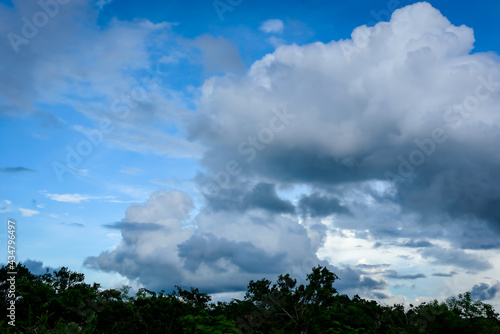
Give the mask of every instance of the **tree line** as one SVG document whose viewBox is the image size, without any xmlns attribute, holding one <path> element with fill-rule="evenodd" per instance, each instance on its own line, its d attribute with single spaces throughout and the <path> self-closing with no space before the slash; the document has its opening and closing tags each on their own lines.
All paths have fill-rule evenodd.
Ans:
<svg viewBox="0 0 500 334">
<path fill-rule="evenodd" d="M 298 285 L 296 280 L 287 275 L 280 275 L 274 283 L 266 279 L 250 281 L 243 300 L 234 299 L 229 302 L 211 303 L 211 296 L 194 288 L 186 290 L 176 285 L 172 291 L 155 292 L 142 288 L 134 295 L 130 295 L 130 286 L 117 289 L 103 289 L 96 283 L 91 285 L 84 282 L 84 275 L 70 270 L 65 267 L 37 276 L 20 263 L 16 263 L 15 270 L 4 265 L 0 270 L 0 288 L 3 316 L 0 322 L 0 332 L 5 333 L 181 333 L 268 333 L 279 334 L 298 333 L 302 334 L 383 333 L 411 334 L 416 333 L 477 333 L 500 334 L 500 316 L 491 305 L 471 298 L 471 294 L 467 292 L 440 302 L 436 300 L 407 308 L 400 304 L 389 306 L 355 296 L 351 298 L 344 294 L 339 294 L 333 283 L 340 278 L 325 267 L 314 267 L 307 277 L 307 283 Z M 10 276 L 8 272 L 17 271 L 15 286 L 15 327 L 9 317 L 12 298 Z"/>
</svg>

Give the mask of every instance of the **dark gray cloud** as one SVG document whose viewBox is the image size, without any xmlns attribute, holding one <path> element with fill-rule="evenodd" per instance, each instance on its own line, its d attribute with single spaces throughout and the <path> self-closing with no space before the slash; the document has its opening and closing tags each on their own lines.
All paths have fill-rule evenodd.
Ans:
<svg viewBox="0 0 500 334">
<path fill-rule="evenodd" d="M 117 252 L 111 252 L 107 251 L 103 252 L 97 257 L 87 257 L 84 261 L 84 265 L 89 268 L 111 273 L 116 272 L 132 280 L 139 279 L 142 284 L 149 289 L 158 290 L 164 289 L 170 291 L 177 282 L 183 282 L 183 277 L 181 272 L 176 265 L 166 263 L 161 259 L 166 255 L 160 249 L 151 254 L 149 258 L 142 257 L 131 248 L 125 247 Z M 201 290 L 206 286 L 200 286 Z"/>
<path fill-rule="evenodd" d="M 310 234 L 315 231 L 320 234 L 324 233 L 324 225 L 319 229 L 313 221 L 300 224 L 286 215 L 278 215 L 276 211 L 262 210 L 260 205 L 253 209 L 248 208 L 243 216 L 240 211 L 204 208 L 195 218 L 197 228 L 183 228 L 181 222 L 192 208 L 189 197 L 186 193 L 158 191 L 142 206 L 132 204 L 122 222 L 106 225 L 110 228 L 119 229 L 122 236 L 122 242 L 112 251 L 101 252 L 98 256 L 87 257 L 84 264 L 90 268 L 107 272 L 117 272 L 130 279 L 136 279 L 147 288 L 158 290 L 171 290 L 174 285 L 195 286 L 209 293 L 236 291 L 244 291 L 249 281 L 264 278 L 274 279 L 280 274 L 289 273 L 303 283 L 312 266 L 326 265 L 341 278 L 335 285 L 341 291 L 352 295 L 361 291 L 368 293 L 374 289 L 385 289 L 386 282 L 376 280 L 367 276 L 363 268 L 352 268 L 348 266 L 335 267 L 317 258 L 316 251 L 322 245 Z M 264 184 L 253 187 L 251 193 L 275 194 L 274 187 Z M 257 201 L 250 196 L 248 202 Z"/>
<path fill-rule="evenodd" d="M 43 261 L 42 261 L 27 259 L 26 261 L 22 262 L 23 265 L 30 270 L 30 272 L 36 275 L 40 275 L 44 274 L 48 271 L 51 272 L 55 269 L 48 266 L 43 267 Z"/>
<path fill-rule="evenodd" d="M 385 276 L 389 278 L 400 279 L 405 279 L 412 280 L 420 278 L 426 278 L 426 275 L 421 273 L 417 274 L 408 274 L 402 275 L 397 272 L 398 271 L 392 270 L 388 270 L 385 275 Z"/>
<path fill-rule="evenodd" d="M 367 276 L 365 276 L 363 271 L 356 268 L 346 267 L 340 267 L 332 266 L 332 271 L 341 279 L 334 286 L 340 291 L 348 291 L 352 293 L 354 291 L 368 291 L 373 290 L 384 289 L 388 284 L 384 281 L 379 281 Z"/>
<path fill-rule="evenodd" d="M 458 273 L 454 271 L 449 272 L 451 273 L 433 273 L 432 276 L 441 277 L 452 277 Z"/>
<path fill-rule="evenodd" d="M 156 231 L 165 228 L 165 227 L 159 224 L 153 223 L 145 223 L 125 222 L 114 222 L 116 223 L 108 224 L 103 224 L 103 227 L 114 229 L 116 229 L 126 231 Z"/>
<path fill-rule="evenodd" d="M 463 249 L 481 250 L 496 249 L 500 249 L 500 241 L 498 240 L 498 236 L 494 228 L 482 222 L 476 221 L 468 221 L 464 227 L 460 229 L 461 233 L 457 234 L 456 238 L 457 240 L 456 242 L 459 247 Z"/>
<path fill-rule="evenodd" d="M 284 273 L 291 265 L 285 261 L 286 257 L 284 253 L 272 255 L 268 254 L 263 250 L 258 248 L 250 242 L 240 242 L 230 241 L 225 238 L 218 238 L 212 234 L 206 234 L 202 235 L 194 235 L 188 240 L 178 245 L 179 255 L 185 262 L 184 266 L 189 270 L 193 272 L 197 270 L 201 264 L 205 264 L 219 271 L 225 271 L 225 269 L 216 263 L 220 260 L 225 259 L 237 266 L 243 271 L 250 273 L 273 273 L 277 274 Z"/>
<path fill-rule="evenodd" d="M 154 192 L 144 205 L 133 205 L 128 208 L 126 216 L 123 221 L 105 226 L 121 230 L 122 242 L 112 251 L 103 252 L 97 256 L 88 257 L 85 261 L 86 266 L 107 272 L 117 272 L 131 279 L 138 279 L 140 283 L 151 289 L 171 289 L 174 285 L 195 286 L 210 293 L 244 290 L 251 279 L 258 279 L 288 272 L 299 272 L 303 260 L 309 258 L 315 263 L 320 263 L 305 228 L 297 222 L 272 211 L 248 208 L 243 216 L 240 211 L 204 208 L 195 218 L 196 229 L 191 227 L 183 228 L 183 224 L 193 207 L 192 199 L 188 194 L 178 191 L 161 191 Z M 266 185 L 252 188 L 254 193 L 274 194 L 273 187 Z M 247 203 L 257 200 L 250 197 Z"/>
<path fill-rule="evenodd" d="M 380 299 L 386 299 L 390 297 L 386 294 L 379 292 L 375 292 L 377 291 L 373 292 L 372 293 L 372 294 L 375 298 Z"/>
<path fill-rule="evenodd" d="M 500 283 L 498 283 L 494 285 L 490 285 L 485 283 L 481 283 L 481 284 L 474 285 L 471 292 L 471 297 L 474 299 L 478 299 L 483 301 L 486 300 L 490 300 L 494 299 L 497 293 L 500 289 Z"/>
<path fill-rule="evenodd" d="M 249 207 L 254 208 L 261 208 L 279 213 L 294 213 L 295 209 L 290 201 L 283 200 L 279 198 L 276 192 L 274 184 L 264 183 L 259 183 L 253 188 L 252 192 L 245 196 L 245 202 L 247 202 Z"/>
<path fill-rule="evenodd" d="M 300 212 L 304 215 L 308 215 L 313 218 L 318 217 L 325 217 L 335 213 L 339 213 L 344 214 L 350 213 L 348 209 L 340 204 L 340 201 L 336 198 L 324 196 L 316 192 L 310 195 L 305 195 L 300 198 L 298 206 Z"/>
<path fill-rule="evenodd" d="M 274 184 L 266 183 L 258 183 L 249 191 L 235 188 L 223 189 L 219 189 L 217 196 L 207 196 L 208 207 L 213 210 L 240 211 L 242 212 L 250 209 L 259 208 L 277 213 L 295 213 L 295 208 L 290 201 L 280 199 L 276 192 Z"/>
<path fill-rule="evenodd" d="M 428 241 L 424 240 L 418 241 L 411 240 L 400 244 L 399 245 L 399 246 L 403 247 L 416 248 L 420 248 L 431 247 L 434 245 Z"/>
<path fill-rule="evenodd" d="M 0 168 L 0 172 L 5 173 L 10 173 L 14 174 L 26 172 L 34 172 L 36 171 L 25 167 L 18 166 L 20 167 L 10 167 Z"/>
<path fill-rule="evenodd" d="M 468 253 L 462 250 L 458 249 L 447 249 L 437 246 L 425 248 L 419 252 L 423 258 L 431 260 L 431 263 L 447 265 L 452 265 L 473 271 L 483 271 L 492 268 L 491 263 L 477 255 Z"/>
</svg>

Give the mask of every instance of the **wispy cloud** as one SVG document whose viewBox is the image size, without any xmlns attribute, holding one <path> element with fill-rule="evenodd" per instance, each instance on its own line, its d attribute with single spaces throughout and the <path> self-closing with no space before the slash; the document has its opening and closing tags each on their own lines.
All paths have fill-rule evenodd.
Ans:
<svg viewBox="0 0 500 334">
<path fill-rule="evenodd" d="M 93 200 L 104 199 L 111 199 L 114 197 L 110 196 L 93 196 L 78 194 L 79 193 L 71 194 L 55 194 L 45 193 L 44 195 L 48 198 L 52 200 L 60 202 L 73 203 L 79 203 L 83 201 Z"/>
<path fill-rule="evenodd" d="M 451 273 L 436 273 L 432 274 L 432 276 L 439 277 L 452 277 L 458 273 L 454 271 L 449 272 Z"/>
<path fill-rule="evenodd" d="M 10 167 L 0 168 L 0 172 L 5 173 L 9 173 L 14 174 L 26 172 L 34 172 L 36 171 L 25 167 L 18 166 L 20 167 Z"/>
<path fill-rule="evenodd" d="M 392 270 L 388 270 L 387 273 L 386 277 L 390 278 L 399 279 L 409 279 L 411 280 L 420 278 L 424 278 L 426 277 L 425 275 L 421 273 L 417 274 L 410 274 L 402 275 L 397 272 L 398 271 Z"/>
<path fill-rule="evenodd" d="M 76 222 L 71 223 L 61 222 L 60 225 L 62 225 L 74 227 L 84 228 L 85 226 L 84 224 L 78 223 L 74 223 Z"/>
<path fill-rule="evenodd" d="M 41 213 L 35 210 L 20 208 L 19 211 L 21 212 L 22 216 L 26 217 L 30 217 L 32 216 Z"/>
</svg>

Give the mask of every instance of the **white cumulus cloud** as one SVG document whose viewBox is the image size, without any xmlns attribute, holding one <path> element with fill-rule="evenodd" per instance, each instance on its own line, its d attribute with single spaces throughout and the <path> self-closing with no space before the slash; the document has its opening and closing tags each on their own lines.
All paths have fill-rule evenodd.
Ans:
<svg viewBox="0 0 500 334">
<path fill-rule="evenodd" d="M 30 217 L 32 216 L 41 213 L 35 210 L 20 208 L 19 211 L 21 212 L 22 216 L 26 217 Z"/>
<path fill-rule="evenodd" d="M 267 33 L 282 33 L 284 29 L 284 25 L 282 21 L 278 19 L 270 19 L 265 21 L 261 24 L 261 25 L 259 29 L 264 32 Z"/>
</svg>

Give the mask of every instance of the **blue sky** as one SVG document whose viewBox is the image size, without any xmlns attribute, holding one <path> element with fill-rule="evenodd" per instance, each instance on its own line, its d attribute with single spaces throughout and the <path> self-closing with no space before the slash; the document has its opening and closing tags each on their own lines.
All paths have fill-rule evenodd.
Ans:
<svg viewBox="0 0 500 334">
<path fill-rule="evenodd" d="M 112 1 L 54 0 L 45 2 L 0 1 L 0 54 L 2 58 L 0 86 L 0 220 L 15 219 L 18 229 L 17 257 L 36 268 L 68 266 L 109 288 L 123 284 L 152 289 L 170 289 L 174 285 L 193 286 L 221 296 L 238 296 L 250 279 L 271 278 L 286 272 L 302 279 L 313 264 L 329 265 L 340 278 L 339 291 L 389 303 L 423 301 L 472 290 L 478 297 L 484 288 L 490 289 L 488 302 L 498 307 L 500 228 L 499 119 L 498 114 L 500 70 L 497 15 L 500 5 L 494 1 L 467 2 L 359 1 L 344 2 L 312 0 L 278 2 L 252 1 Z M 6 246 L 7 232 L 0 242 Z"/>
</svg>

